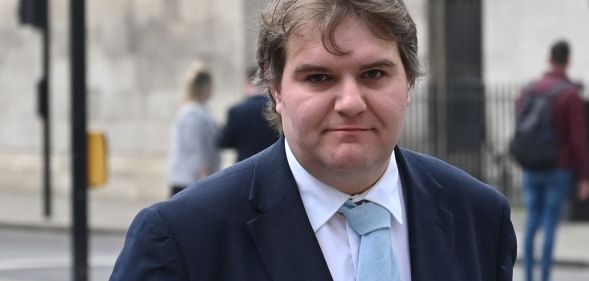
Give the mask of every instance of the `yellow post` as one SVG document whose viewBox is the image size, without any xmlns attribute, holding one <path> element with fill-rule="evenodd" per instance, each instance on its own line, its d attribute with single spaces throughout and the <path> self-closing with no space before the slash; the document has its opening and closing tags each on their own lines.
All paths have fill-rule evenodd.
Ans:
<svg viewBox="0 0 589 281">
<path fill-rule="evenodd" d="M 95 188 L 100 186 L 106 184 L 108 176 L 107 157 L 107 147 L 106 138 L 103 132 L 99 131 L 88 131 L 87 145 L 88 151 L 87 149 L 88 169 L 88 187 Z"/>
</svg>

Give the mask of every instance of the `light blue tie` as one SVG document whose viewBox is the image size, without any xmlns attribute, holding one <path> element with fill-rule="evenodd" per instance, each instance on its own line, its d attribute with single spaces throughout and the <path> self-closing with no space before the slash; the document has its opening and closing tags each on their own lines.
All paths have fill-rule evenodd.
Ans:
<svg viewBox="0 0 589 281">
<path fill-rule="evenodd" d="M 390 234 L 390 230 L 391 216 L 388 210 L 377 204 L 367 201 L 357 205 L 348 199 L 345 204 L 337 211 L 345 216 L 349 224 L 355 232 L 361 236 L 358 263 L 358 267 L 356 275 L 356 281 L 400 281 L 398 267 L 391 247 Z"/>
</svg>

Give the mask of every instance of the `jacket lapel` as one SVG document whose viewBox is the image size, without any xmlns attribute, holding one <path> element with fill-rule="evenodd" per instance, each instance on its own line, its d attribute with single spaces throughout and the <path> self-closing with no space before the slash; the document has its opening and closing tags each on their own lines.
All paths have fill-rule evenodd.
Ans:
<svg viewBox="0 0 589 281">
<path fill-rule="evenodd" d="M 454 263 L 453 215 L 443 204 L 441 199 L 444 195 L 442 187 L 423 167 L 416 162 L 415 156 L 410 152 L 397 148 L 395 153 L 406 198 L 406 203 L 409 232 L 412 280 L 416 281 L 437 280 L 454 280 L 452 267 Z"/>
<path fill-rule="evenodd" d="M 260 211 L 261 215 L 248 222 L 248 227 L 262 259 L 272 279 L 276 281 L 297 280 L 332 280 L 330 273 L 305 211 L 296 183 L 287 162 L 283 138 L 261 155 L 256 165 L 250 198 Z"/>
</svg>

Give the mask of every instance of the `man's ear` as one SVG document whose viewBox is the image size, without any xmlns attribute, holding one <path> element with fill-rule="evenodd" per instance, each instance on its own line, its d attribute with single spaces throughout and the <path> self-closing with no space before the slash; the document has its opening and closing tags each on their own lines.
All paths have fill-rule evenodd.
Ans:
<svg viewBox="0 0 589 281">
<path fill-rule="evenodd" d="M 271 91 L 271 94 L 275 102 L 275 107 L 276 112 L 281 113 L 282 102 L 281 95 L 279 90 L 275 88 L 273 88 L 269 91 Z"/>
</svg>

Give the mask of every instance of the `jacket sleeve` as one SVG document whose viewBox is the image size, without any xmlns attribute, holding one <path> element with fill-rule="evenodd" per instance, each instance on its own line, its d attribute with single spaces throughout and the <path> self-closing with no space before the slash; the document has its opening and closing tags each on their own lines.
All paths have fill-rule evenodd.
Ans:
<svg viewBox="0 0 589 281">
<path fill-rule="evenodd" d="M 569 119 L 570 128 L 567 138 L 570 139 L 573 161 L 575 175 L 579 178 L 589 180 L 589 150 L 587 144 L 588 137 L 587 136 L 587 130 L 585 118 L 585 112 L 583 102 L 580 98 L 579 94 L 576 92 L 571 93 L 566 96 L 566 110 L 568 114 L 566 115 Z"/>
<path fill-rule="evenodd" d="M 152 208 L 148 208 L 141 211 L 136 217 L 131 225 L 127 234 L 123 248 L 116 262 L 109 281 L 159 281 L 163 280 L 170 281 L 188 280 L 186 271 L 176 245 L 173 235 L 170 234 L 163 220 L 156 210 Z"/>
<path fill-rule="evenodd" d="M 512 281 L 513 269 L 517 255 L 517 242 L 515 233 L 511 219 L 511 213 L 509 205 L 504 198 L 500 234 L 498 245 L 497 268 L 496 276 L 498 281 Z"/>
</svg>

